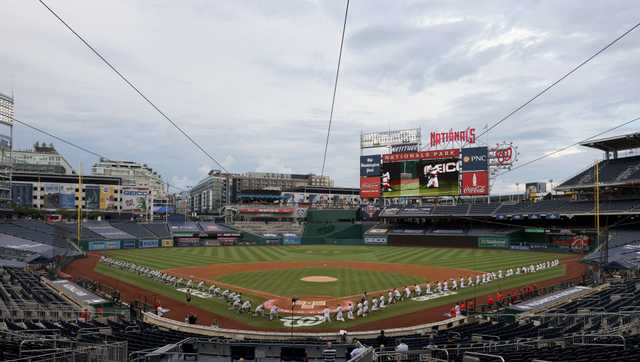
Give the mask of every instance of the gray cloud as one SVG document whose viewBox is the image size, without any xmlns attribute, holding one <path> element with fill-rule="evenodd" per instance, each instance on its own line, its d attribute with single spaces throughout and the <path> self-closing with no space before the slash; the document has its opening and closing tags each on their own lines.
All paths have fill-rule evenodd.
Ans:
<svg viewBox="0 0 640 362">
<path fill-rule="evenodd" d="M 69 2 L 50 0 L 51 6 L 56 9 L 197 140 L 235 171 L 272 168 L 304 173 L 320 171 L 344 2 L 332 1 L 155 2 L 107 1 Z M 504 0 L 481 2 L 419 1 L 352 1 L 327 170 L 342 186 L 358 185 L 358 138 L 361 131 L 420 126 L 428 130 L 474 126 L 478 128 L 501 117 L 636 22 L 640 5 L 636 1 L 598 2 L 571 1 L 553 2 Z M 16 115 L 108 156 L 147 162 L 169 179 L 188 184 L 198 180 L 212 164 L 108 70 L 36 2 L 6 0 L 0 10 L 0 29 L 12 42 L 0 49 L 0 92 L 16 91 Z M 488 135 L 486 143 L 506 139 L 518 143 L 524 161 L 639 115 L 640 81 L 636 67 L 640 54 L 640 33 L 633 34 Z M 544 161 L 501 177 L 498 185 L 571 176 L 600 155 L 596 152 L 586 151 Z M 71 162 L 89 168 L 95 158 L 66 146 L 58 145 Z M 16 144 L 23 148 L 44 137 L 16 125 Z"/>
</svg>

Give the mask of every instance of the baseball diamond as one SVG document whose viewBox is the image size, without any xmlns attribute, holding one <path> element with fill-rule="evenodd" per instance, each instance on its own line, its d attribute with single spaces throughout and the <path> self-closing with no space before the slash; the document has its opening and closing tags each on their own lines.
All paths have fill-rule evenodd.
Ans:
<svg viewBox="0 0 640 362">
<path fill-rule="evenodd" d="M 503 290 L 570 277 L 566 265 L 574 262 L 573 255 L 511 250 L 375 246 L 306 245 L 302 246 L 254 246 L 174 248 L 168 249 L 138 249 L 105 251 L 99 255 L 115 260 L 155 269 L 189 284 L 189 288 L 179 288 L 103 263 L 98 263 L 92 267 L 96 274 L 129 284 L 152 299 L 161 299 L 165 305 L 170 301 L 184 303 L 187 292 L 193 295 L 186 307 L 197 309 L 221 322 L 229 320 L 246 328 L 264 328 L 277 330 L 292 322 L 269 318 L 269 311 L 276 305 L 279 317 L 295 315 L 320 315 L 328 310 L 333 314 L 340 308 L 344 313 L 344 322 L 334 320 L 302 326 L 313 329 L 340 328 L 356 328 L 373 323 L 383 326 L 386 322 L 408 315 L 421 315 L 433 318 L 433 312 L 445 305 Z M 560 265 L 536 273 L 516 275 L 473 287 L 455 288 L 460 277 L 465 282 L 484 273 L 503 273 L 507 270 L 558 259 Z M 252 311 L 241 314 L 220 298 L 206 297 L 195 293 L 196 289 L 210 288 L 210 293 L 215 294 L 213 285 L 222 290 L 234 291 L 250 302 Z M 361 318 L 355 316 L 356 306 L 364 294 L 376 300 L 385 299 L 385 308 Z M 436 289 L 437 282 L 456 280 L 450 291 L 418 298 L 414 294 L 416 285 Z M 309 283 L 301 279 L 319 276 L 336 279 L 329 283 Z M 391 291 L 397 289 L 401 295 L 402 302 L 386 298 Z M 252 310 L 259 305 L 263 305 L 265 317 L 256 317 Z M 180 318 L 181 309 L 168 312 L 171 317 Z M 404 296 L 407 286 L 412 292 L 411 298 Z M 355 318 L 347 319 L 350 305 Z"/>
</svg>

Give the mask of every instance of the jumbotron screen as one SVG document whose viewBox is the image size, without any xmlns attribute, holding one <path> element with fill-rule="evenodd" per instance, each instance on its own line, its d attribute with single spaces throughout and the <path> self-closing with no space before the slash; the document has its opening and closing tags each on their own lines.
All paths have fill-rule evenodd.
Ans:
<svg viewBox="0 0 640 362">
<path fill-rule="evenodd" d="M 384 163 L 382 167 L 382 185 L 383 197 L 425 197 L 456 196 L 460 194 L 459 173 L 460 175 L 461 163 L 459 158 L 448 158 L 444 159 L 430 159 L 412 160 Z"/>
</svg>

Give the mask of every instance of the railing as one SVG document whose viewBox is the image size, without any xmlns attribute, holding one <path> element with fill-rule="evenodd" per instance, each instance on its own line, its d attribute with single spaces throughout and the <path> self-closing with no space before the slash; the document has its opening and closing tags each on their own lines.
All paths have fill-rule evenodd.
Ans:
<svg viewBox="0 0 640 362">
<path fill-rule="evenodd" d="M 30 356 L 11 360 L 7 360 L 7 362 L 29 362 L 33 361 L 44 362 L 82 362 L 86 361 L 117 362 L 127 362 L 127 342 L 116 342 L 111 344 L 99 345 L 83 345 L 73 348 L 63 348 L 42 353 Z"/>
<path fill-rule="evenodd" d="M 566 338 L 567 342 L 569 342 L 574 345 L 591 346 L 616 346 L 621 347 L 624 349 L 626 345 L 626 339 L 621 335 L 603 335 L 592 334 L 588 335 L 576 335 Z"/>
<path fill-rule="evenodd" d="M 356 355 L 349 359 L 348 362 L 370 362 L 374 361 L 375 355 L 375 349 L 372 347 L 362 345 L 360 342 L 356 342 L 356 347 L 360 352 Z"/>
<path fill-rule="evenodd" d="M 20 320 L 35 320 L 58 321 L 69 321 L 82 320 L 84 317 L 84 312 L 78 309 L 68 308 L 48 309 L 44 307 L 38 307 L 34 308 L 9 308 L 0 308 L 0 319 L 4 319 L 11 320 L 15 319 Z M 108 312 L 96 313 L 94 312 L 89 315 L 90 319 L 104 320 L 111 319 L 130 319 L 129 310 L 125 308 Z"/>
<path fill-rule="evenodd" d="M 498 360 L 502 362 L 505 362 L 504 358 L 498 355 L 487 354 L 483 353 L 475 352 L 465 352 L 464 356 L 476 357 L 480 357 L 482 359 L 484 356 L 484 359 L 490 358 L 492 360 Z"/>
<path fill-rule="evenodd" d="M 381 362 L 406 361 L 442 362 L 449 362 L 449 352 L 445 349 L 431 348 L 427 348 L 422 350 L 412 350 L 404 352 L 392 351 L 376 353 L 373 354 L 373 361 Z"/>
</svg>

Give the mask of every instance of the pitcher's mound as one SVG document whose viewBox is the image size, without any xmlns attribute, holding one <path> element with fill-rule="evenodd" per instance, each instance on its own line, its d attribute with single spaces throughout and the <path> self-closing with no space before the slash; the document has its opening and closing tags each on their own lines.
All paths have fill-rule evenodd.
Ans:
<svg viewBox="0 0 640 362">
<path fill-rule="evenodd" d="M 308 282 L 324 283 L 333 282 L 337 281 L 338 279 L 333 277 L 327 276 L 308 276 L 300 279 L 301 281 Z"/>
</svg>

